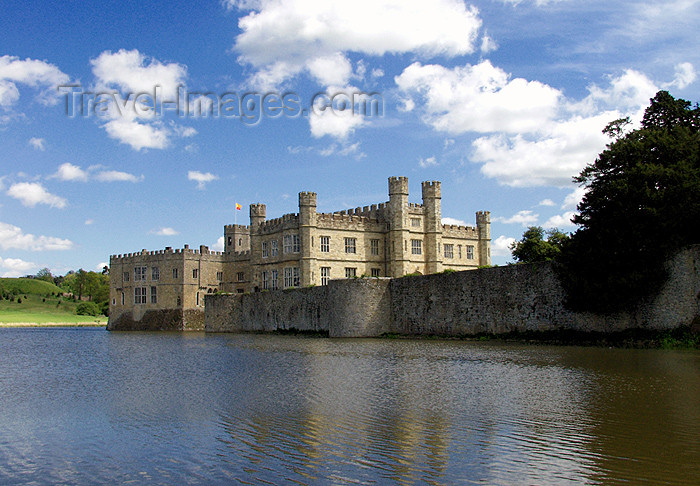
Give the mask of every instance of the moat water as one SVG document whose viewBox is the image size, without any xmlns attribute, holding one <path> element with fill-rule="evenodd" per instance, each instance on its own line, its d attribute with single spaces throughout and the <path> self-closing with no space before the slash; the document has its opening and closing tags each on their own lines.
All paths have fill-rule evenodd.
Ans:
<svg viewBox="0 0 700 486">
<path fill-rule="evenodd" d="M 700 353 L 695 351 L 635 350 L 538 346 L 430 340 L 335 340 L 284 336 L 133 333 L 109 333 L 100 329 L 0 329 L 0 484 L 451 484 L 700 484 Z"/>
</svg>

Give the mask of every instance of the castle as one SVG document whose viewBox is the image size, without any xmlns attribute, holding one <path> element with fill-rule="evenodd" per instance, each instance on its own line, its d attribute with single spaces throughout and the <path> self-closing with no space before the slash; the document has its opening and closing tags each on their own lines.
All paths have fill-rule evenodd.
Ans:
<svg viewBox="0 0 700 486">
<path fill-rule="evenodd" d="M 250 225 L 228 225 L 224 227 L 224 252 L 215 252 L 202 245 L 197 251 L 186 246 L 180 251 L 171 248 L 110 256 L 110 308 L 108 329 L 158 330 L 204 330 L 204 295 L 218 292 L 245 293 L 327 284 L 329 280 L 362 277 L 399 277 L 409 274 L 432 274 L 447 270 L 467 270 L 490 264 L 490 212 L 476 212 L 477 227 L 445 225 L 441 221 L 441 184 L 436 181 L 422 182 L 422 204 L 409 203 L 407 177 L 391 177 L 389 181 L 389 202 L 331 213 L 317 213 L 317 193 L 299 192 L 299 212 L 267 221 L 265 204 L 250 204 Z"/>
</svg>

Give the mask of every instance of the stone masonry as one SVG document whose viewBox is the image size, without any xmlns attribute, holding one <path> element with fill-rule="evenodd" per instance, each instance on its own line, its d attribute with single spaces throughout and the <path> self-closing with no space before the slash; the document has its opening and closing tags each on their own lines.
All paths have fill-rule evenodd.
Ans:
<svg viewBox="0 0 700 486">
<path fill-rule="evenodd" d="M 110 319 L 108 328 L 112 330 L 159 329 L 184 330 L 202 330 L 204 325 L 204 296 L 219 292 L 246 294 L 270 290 L 326 285 L 335 280 L 357 277 L 399 277 L 409 274 L 433 274 L 447 269 L 469 270 L 490 264 L 490 212 L 476 212 L 476 227 L 443 225 L 441 211 L 441 183 L 436 181 L 422 182 L 422 204 L 409 202 L 407 177 L 391 177 L 388 181 L 389 201 L 331 213 L 317 213 L 317 193 L 299 192 L 299 212 L 268 220 L 264 204 L 250 204 L 250 225 L 228 225 L 224 227 L 224 252 L 213 252 L 203 245 L 198 251 L 189 249 L 177 250 L 146 251 L 110 257 Z"/>
</svg>

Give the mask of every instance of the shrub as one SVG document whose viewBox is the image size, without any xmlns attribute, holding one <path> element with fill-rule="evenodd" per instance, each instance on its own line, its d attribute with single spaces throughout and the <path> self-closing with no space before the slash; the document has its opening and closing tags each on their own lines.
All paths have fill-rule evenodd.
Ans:
<svg viewBox="0 0 700 486">
<path fill-rule="evenodd" d="M 95 316 L 100 315 L 100 308 L 93 302 L 83 302 L 78 304 L 76 308 L 76 315 L 82 315 Z"/>
<path fill-rule="evenodd" d="M 17 301 L 18 304 L 21 304 L 22 303 L 22 299 L 20 298 L 18 298 Z"/>
</svg>

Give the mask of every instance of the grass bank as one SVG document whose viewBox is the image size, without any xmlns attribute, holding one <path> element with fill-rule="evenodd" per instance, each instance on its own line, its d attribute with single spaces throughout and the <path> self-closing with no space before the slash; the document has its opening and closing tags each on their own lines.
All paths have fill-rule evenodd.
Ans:
<svg viewBox="0 0 700 486">
<path fill-rule="evenodd" d="M 406 335 L 390 333 L 384 334 L 382 338 L 393 339 L 452 339 L 472 341 L 491 341 L 514 342 L 533 344 L 566 345 L 645 349 L 700 349 L 700 332 L 696 332 L 689 326 L 682 326 L 675 329 L 667 330 L 631 329 L 609 333 L 575 331 L 571 330 L 536 331 L 514 332 L 498 334 L 483 333 L 472 335 L 450 336 L 433 335 L 423 336 Z"/>
<path fill-rule="evenodd" d="M 77 302 L 65 301 L 62 297 L 37 295 L 28 293 L 16 295 L 13 301 L 4 299 L 0 301 L 0 324 L 4 325 L 29 324 L 41 325 L 46 324 L 84 325 L 88 324 L 105 326 L 108 318 L 104 316 L 80 316 L 75 313 Z"/>
</svg>

